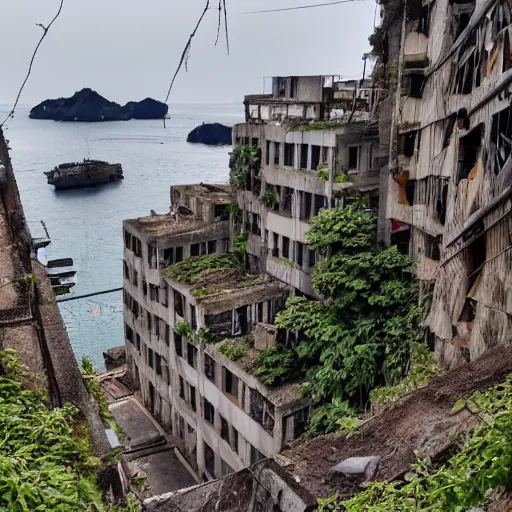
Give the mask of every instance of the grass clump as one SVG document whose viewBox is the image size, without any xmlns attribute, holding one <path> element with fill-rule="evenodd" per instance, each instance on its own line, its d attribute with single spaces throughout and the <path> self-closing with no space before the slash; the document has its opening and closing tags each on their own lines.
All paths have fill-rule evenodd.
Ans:
<svg viewBox="0 0 512 512">
<path fill-rule="evenodd" d="M 169 266 L 163 270 L 163 274 L 167 277 L 181 284 L 192 285 L 198 283 L 209 271 L 240 268 L 240 261 L 235 254 L 212 254 L 207 256 L 199 256 L 191 257 L 179 263 Z"/>
<path fill-rule="evenodd" d="M 245 340 L 241 339 L 234 339 L 230 340 L 226 340 L 218 347 L 218 351 L 229 359 L 233 361 L 237 361 L 243 358 L 246 354 L 250 347 Z"/>
</svg>

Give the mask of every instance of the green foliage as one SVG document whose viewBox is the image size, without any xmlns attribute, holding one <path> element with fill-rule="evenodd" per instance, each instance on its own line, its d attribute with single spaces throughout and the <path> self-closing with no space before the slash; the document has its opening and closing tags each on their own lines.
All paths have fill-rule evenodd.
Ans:
<svg viewBox="0 0 512 512">
<path fill-rule="evenodd" d="M 299 131 L 309 131 L 330 130 L 334 129 L 339 126 L 340 126 L 340 124 L 335 122 L 317 122 L 313 123 L 299 126 L 294 130 Z"/>
<path fill-rule="evenodd" d="M 237 361 L 243 358 L 246 354 L 249 349 L 249 345 L 247 343 L 244 339 L 232 339 L 224 341 L 218 348 L 218 351 L 233 361 Z"/>
<path fill-rule="evenodd" d="M 433 355 L 425 345 L 421 343 L 413 342 L 410 346 L 410 369 L 406 377 L 395 386 L 377 388 L 371 391 L 370 395 L 370 399 L 372 406 L 384 405 L 392 402 L 404 394 L 427 384 L 433 378 L 441 373 L 441 369 L 434 360 Z"/>
<path fill-rule="evenodd" d="M 247 172 L 245 169 L 241 168 L 230 174 L 230 184 L 240 189 L 245 189 L 247 184 Z"/>
<path fill-rule="evenodd" d="M 279 197 L 277 194 L 276 188 L 275 187 L 271 187 L 267 189 L 267 191 L 262 195 L 261 199 L 264 204 L 268 206 L 272 206 L 278 204 L 279 204 Z"/>
<path fill-rule="evenodd" d="M 362 210 L 354 206 L 349 206 L 345 208 L 339 208 L 327 209 L 322 210 L 318 216 L 312 219 L 310 228 L 306 235 L 307 244 L 310 249 L 319 250 L 323 251 L 329 249 L 335 252 L 340 251 L 353 253 L 358 251 L 369 250 L 375 245 L 376 219 L 371 213 Z"/>
<path fill-rule="evenodd" d="M 193 339 L 193 334 L 191 326 L 186 322 L 180 322 L 175 326 L 174 330 L 177 334 L 185 337 L 189 339 Z"/>
<path fill-rule="evenodd" d="M 235 254 L 213 254 L 206 256 L 199 256 L 191 257 L 183 261 L 168 267 L 163 270 L 163 274 L 167 277 L 179 283 L 190 285 L 198 283 L 209 271 L 231 269 L 240 267 L 240 262 Z"/>
<path fill-rule="evenodd" d="M 228 211 L 230 215 L 236 215 L 238 214 L 240 210 L 238 204 L 233 202 L 228 204 Z"/>
<path fill-rule="evenodd" d="M 486 490 L 509 485 L 510 469 L 512 462 L 512 379 L 510 375 L 505 382 L 483 393 L 477 392 L 470 399 L 465 401 L 465 406 L 480 417 L 482 421 L 471 434 L 460 439 L 461 449 L 447 460 L 433 463 L 426 460 L 420 460 L 411 466 L 411 472 L 406 475 L 406 482 L 376 483 L 347 501 L 335 500 L 338 505 L 348 512 L 414 512 L 424 510 L 455 512 L 463 511 L 486 503 Z M 338 510 L 326 508 L 322 510 Z"/>
<path fill-rule="evenodd" d="M 245 233 L 237 235 L 238 236 L 234 237 L 233 246 L 234 252 L 238 257 L 244 268 L 246 268 L 247 260 L 247 253 L 246 248 L 248 237 L 249 236 Z"/>
<path fill-rule="evenodd" d="M 318 179 L 325 181 L 329 180 L 329 169 L 327 165 L 323 164 L 319 166 L 316 174 Z"/>
<path fill-rule="evenodd" d="M 249 177 L 250 169 L 259 166 L 259 151 L 257 147 L 251 146 L 247 146 L 237 145 L 230 155 L 229 165 L 231 170 L 230 175 L 230 183 L 234 186 L 241 189 L 245 189 L 247 185 L 247 181 Z"/>
<path fill-rule="evenodd" d="M 111 428 L 122 435 L 120 428 L 117 425 L 113 416 L 109 410 L 108 405 L 108 400 L 102 391 L 99 383 L 91 377 L 95 375 L 95 373 L 92 361 L 86 358 L 82 358 L 82 374 L 85 378 L 85 383 L 89 393 L 93 396 L 97 403 L 99 408 L 101 418 L 104 424 L 107 428 Z"/>
<path fill-rule="evenodd" d="M 337 175 L 336 176 L 334 181 L 336 182 L 334 183 L 343 183 L 348 181 L 347 175 L 343 172 L 342 172 Z"/>
<path fill-rule="evenodd" d="M 0 510 L 16 512 L 48 511 L 59 512 L 134 512 L 140 508 L 132 499 L 128 509 L 109 506 L 102 501 L 102 495 L 96 483 L 100 462 L 91 452 L 87 428 L 84 423 L 79 421 L 79 410 L 69 404 L 61 408 L 47 409 L 45 392 L 25 389 L 21 381 L 30 377 L 22 367 L 14 351 L 0 351 Z"/>
<path fill-rule="evenodd" d="M 312 278 L 315 291 L 326 299 L 322 301 L 310 301 L 305 298 L 294 297 L 288 300 L 286 309 L 277 315 L 275 322 L 278 327 L 298 332 L 299 345 L 295 348 L 298 367 L 307 369 L 303 391 L 310 393 L 320 404 L 312 420 L 311 436 L 338 430 L 341 425 L 335 422 L 336 407 L 346 402 L 363 408 L 369 397 L 369 392 L 376 387 L 393 385 L 404 376 L 409 366 L 410 344 L 421 341 L 423 309 L 418 305 L 418 293 L 412 261 L 397 251 L 395 247 L 382 247 L 377 243 L 375 235 L 376 222 L 372 214 L 353 205 L 342 209 L 324 210 L 313 221 L 311 229 L 306 235 L 309 247 L 323 252 L 327 257 L 315 265 Z M 293 370 L 287 375 L 284 371 L 281 382 L 293 374 Z M 276 357 L 275 366 L 280 370 L 279 361 Z M 350 429 L 353 423 L 344 423 Z"/>
<path fill-rule="evenodd" d="M 198 331 L 196 335 L 196 339 L 200 342 L 205 344 L 209 344 L 217 342 L 216 341 L 216 336 L 214 332 L 207 328 L 201 327 Z"/>
<path fill-rule="evenodd" d="M 264 385 L 271 387 L 279 386 L 298 376 L 297 359 L 294 351 L 281 344 L 276 344 L 271 347 L 261 352 L 257 360 L 255 373 Z"/>
<path fill-rule="evenodd" d="M 214 290 L 210 288 L 200 288 L 196 289 L 191 290 L 191 294 L 195 297 L 201 297 L 205 296 L 210 295 L 215 292 L 214 291 Z"/>
<path fill-rule="evenodd" d="M 312 412 L 306 433 L 304 434 L 303 439 L 308 439 L 323 435 L 332 433 L 343 430 L 350 434 L 357 434 L 357 427 L 359 423 L 359 419 L 357 418 L 355 409 L 350 405 L 348 401 L 343 401 L 335 398 L 332 402 L 325 403 L 315 407 Z"/>
</svg>

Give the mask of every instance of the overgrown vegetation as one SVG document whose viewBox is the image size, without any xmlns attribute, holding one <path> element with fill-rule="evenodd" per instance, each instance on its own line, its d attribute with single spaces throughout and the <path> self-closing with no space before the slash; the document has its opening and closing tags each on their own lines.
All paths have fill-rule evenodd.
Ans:
<svg viewBox="0 0 512 512">
<path fill-rule="evenodd" d="M 108 407 L 108 400 L 102 391 L 99 383 L 92 378 L 86 378 L 95 376 L 94 367 L 92 361 L 86 358 L 82 358 L 82 374 L 85 378 L 84 380 L 90 394 L 93 396 L 97 403 L 99 408 L 101 418 L 104 424 L 107 428 L 111 428 L 121 437 L 123 436 L 123 432 L 117 424 Z"/>
<path fill-rule="evenodd" d="M 234 239 L 233 246 L 234 252 L 238 257 L 245 270 L 247 263 L 247 253 L 246 249 L 248 237 L 249 236 L 245 233 L 235 236 Z"/>
<path fill-rule="evenodd" d="M 192 339 L 193 334 L 191 326 L 186 322 L 178 322 L 175 327 L 174 330 L 177 334 L 185 337 L 189 339 Z"/>
<path fill-rule="evenodd" d="M 66 512 L 135 512 L 140 506 L 131 499 L 127 509 L 105 504 L 96 480 L 102 462 L 92 455 L 87 425 L 77 408 L 71 405 L 49 410 L 47 406 L 47 398 L 43 390 L 27 389 L 22 382 L 32 382 L 33 378 L 21 365 L 14 351 L 0 351 L 0 510 L 16 512 L 41 511 Z"/>
<path fill-rule="evenodd" d="M 445 461 L 432 461 L 422 459 L 413 464 L 410 472 L 406 474 L 405 481 L 383 482 L 373 483 L 365 490 L 348 500 L 343 501 L 336 496 L 323 500 L 319 500 L 319 511 L 376 512 L 415 512 L 421 510 L 456 512 L 469 510 L 470 507 L 484 505 L 487 501 L 486 491 L 509 485 L 512 460 L 512 375 L 506 381 L 483 393 L 478 391 L 468 400 L 455 404 L 454 411 L 466 407 L 472 412 L 480 417 L 481 422 L 470 435 L 460 438 L 460 450 Z"/>
<path fill-rule="evenodd" d="M 340 124 L 333 121 L 334 122 L 316 122 L 309 124 L 301 125 L 295 128 L 296 131 L 309 131 L 330 130 L 334 129 L 340 126 Z"/>
<path fill-rule="evenodd" d="M 308 247 L 324 255 L 324 259 L 315 266 L 313 272 L 313 285 L 318 294 L 326 298 L 322 301 L 311 301 L 301 297 L 289 298 L 286 309 L 278 314 L 275 322 L 278 327 L 298 332 L 298 342 L 293 354 L 278 346 L 262 352 L 257 365 L 257 374 L 264 377 L 267 385 L 275 385 L 302 377 L 304 382 L 303 391 L 309 393 L 317 401 L 318 415 L 313 414 L 310 435 L 317 435 L 338 429 L 336 419 L 362 409 L 366 406 L 371 391 L 377 387 L 395 385 L 406 373 L 409 366 L 411 344 L 422 340 L 422 310 L 418 302 L 418 293 L 413 265 L 408 257 L 399 253 L 395 247 L 385 247 L 378 244 L 376 238 L 376 223 L 374 215 L 355 204 L 344 208 L 324 210 L 312 221 L 312 225 L 306 236 Z M 279 356 L 279 351 L 284 351 L 289 357 Z"/>
<path fill-rule="evenodd" d="M 327 165 L 326 164 L 322 164 L 318 167 L 317 174 L 317 178 L 321 180 L 325 181 L 329 180 L 329 169 Z"/>
<path fill-rule="evenodd" d="M 240 262 L 235 254 L 213 254 L 206 256 L 197 256 L 191 257 L 183 261 L 168 267 L 163 270 L 163 274 L 167 277 L 179 283 L 189 285 L 197 283 L 210 271 L 226 270 L 240 267 Z"/>
<path fill-rule="evenodd" d="M 254 146 L 249 146 L 237 145 L 230 155 L 229 168 L 230 166 L 230 183 L 234 186 L 240 189 L 245 189 L 247 186 L 248 179 L 250 179 L 250 169 L 259 165 L 260 160 L 260 156 L 258 148 Z"/>
<path fill-rule="evenodd" d="M 247 342 L 243 339 L 232 339 L 224 341 L 221 345 L 220 344 L 217 350 L 224 355 L 229 359 L 233 361 L 237 361 L 243 358 L 246 354 L 250 347 Z"/>
<path fill-rule="evenodd" d="M 262 195 L 261 199 L 263 203 L 267 206 L 273 206 L 277 204 L 279 204 L 279 197 L 278 195 L 275 187 L 269 187 L 266 192 Z"/>
</svg>

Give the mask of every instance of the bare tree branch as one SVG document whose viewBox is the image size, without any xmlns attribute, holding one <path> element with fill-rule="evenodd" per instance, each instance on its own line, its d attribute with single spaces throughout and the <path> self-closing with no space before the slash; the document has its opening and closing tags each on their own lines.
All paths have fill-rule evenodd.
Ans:
<svg viewBox="0 0 512 512">
<path fill-rule="evenodd" d="M 178 66 L 170 84 L 165 101 L 167 103 L 173 86 L 176 78 L 179 72 L 190 49 L 191 44 L 192 40 L 196 34 L 198 29 L 208 10 L 210 6 L 210 0 L 207 0 L 205 7 L 202 13 L 194 30 L 190 36 L 184 49 Z"/>
<path fill-rule="evenodd" d="M 219 39 L 221 24 L 222 5 L 222 0 L 219 0 L 218 13 L 218 27 L 216 40 L 215 45 L 216 47 Z"/>
<path fill-rule="evenodd" d="M 43 29 L 43 34 L 38 43 L 34 51 L 32 56 L 27 74 L 23 82 L 19 91 L 12 109 L 7 116 L 0 126 L 1 129 L 10 118 L 14 117 L 14 113 L 18 103 L 23 90 L 26 84 L 31 73 L 33 64 L 37 53 L 42 42 L 46 36 L 51 27 L 60 15 L 63 7 L 64 0 L 61 0 L 59 8 L 56 14 L 47 27 L 40 23 L 36 25 Z"/>
<path fill-rule="evenodd" d="M 228 24 L 227 17 L 226 0 L 222 0 L 223 4 L 224 15 L 225 23 L 226 42 L 227 48 L 227 50 L 228 56 L 230 52 L 229 47 Z"/>
</svg>

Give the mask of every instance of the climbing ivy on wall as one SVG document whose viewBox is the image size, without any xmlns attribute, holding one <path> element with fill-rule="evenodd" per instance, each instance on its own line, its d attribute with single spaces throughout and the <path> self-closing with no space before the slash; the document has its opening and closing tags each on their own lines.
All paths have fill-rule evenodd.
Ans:
<svg viewBox="0 0 512 512">
<path fill-rule="evenodd" d="M 314 267 L 312 279 L 315 290 L 325 299 L 321 301 L 312 301 L 302 297 L 293 297 L 288 300 L 286 309 L 276 316 L 276 326 L 298 332 L 298 343 L 295 351 L 297 363 L 284 376 L 281 371 L 286 366 L 283 359 L 271 358 L 269 352 L 263 352 L 259 360 L 259 373 L 263 375 L 279 375 L 278 383 L 301 376 L 305 382 L 303 389 L 317 399 L 318 405 L 328 407 L 335 401 L 339 404 L 347 403 L 362 409 L 367 403 L 370 391 L 376 387 L 394 384 L 404 376 L 408 367 L 411 343 L 421 341 L 422 335 L 421 323 L 422 311 L 418 303 L 418 293 L 412 261 L 393 247 L 380 246 L 376 239 L 376 223 L 374 215 L 354 205 L 349 207 L 324 210 L 313 221 L 307 236 L 308 247 L 321 253 L 326 257 Z"/>
<path fill-rule="evenodd" d="M 250 176 L 250 169 L 259 165 L 260 159 L 260 154 L 258 148 L 254 146 L 249 146 L 237 145 L 230 154 L 230 159 L 229 163 L 230 171 L 230 183 L 234 186 L 240 189 L 245 189 L 247 185 L 247 181 Z"/>
</svg>

